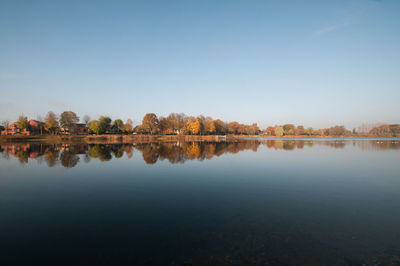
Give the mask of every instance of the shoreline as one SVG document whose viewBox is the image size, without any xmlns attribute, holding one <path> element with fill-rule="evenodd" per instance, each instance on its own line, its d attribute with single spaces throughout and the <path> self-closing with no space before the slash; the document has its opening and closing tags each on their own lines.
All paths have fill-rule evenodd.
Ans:
<svg viewBox="0 0 400 266">
<path fill-rule="evenodd" d="M 227 141 L 250 140 L 255 140 L 259 139 L 266 140 L 270 139 L 273 140 L 289 140 L 312 139 L 360 139 L 400 139 L 400 138 L 390 137 L 370 137 L 362 136 L 358 137 L 354 136 L 285 136 L 279 137 L 275 136 L 255 135 L 130 135 L 108 134 L 106 135 L 74 135 L 70 136 L 62 135 L 44 135 L 22 136 L 0 136 L 0 143 L 15 142 L 33 142 L 56 143 L 83 143 L 92 144 L 108 142 L 109 143 L 135 143 L 158 142 L 178 142 L 207 141 Z"/>
</svg>

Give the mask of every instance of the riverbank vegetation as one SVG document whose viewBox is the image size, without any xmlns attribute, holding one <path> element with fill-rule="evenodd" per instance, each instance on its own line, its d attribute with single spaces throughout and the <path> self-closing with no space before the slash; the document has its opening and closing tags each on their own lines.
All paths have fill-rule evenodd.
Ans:
<svg viewBox="0 0 400 266">
<path fill-rule="evenodd" d="M 22 135 L 23 132 L 34 132 L 36 136 L 33 138 L 38 138 L 38 135 L 70 135 L 89 134 L 89 138 L 100 135 L 117 135 L 114 137 L 129 135 L 139 135 L 142 137 L 131 137 L 134 138 L 149 138 L 147 136 L 177 136 L 204 136 L 225 135 L 240 136 L 298 137 L 400 137 L 400 124 L 391 125 L 383 124 L 368 128 L 363 126 L 349 130 L 342 126 L 338 125 L 322 129 L 306 128 L 302 125 L 287 124 L 270 126 L 262 130 L 256 123 L 244 124 L 235 121 L 227 122 L 209 117 L 205 117 L 201 115 L 197 117 L 192 116 L 188 116 L 182 113 L 172 113 L 165 117 L 159 117 L 153 113 L 146 114 L 143 118 L 141 124 L 134 126 L 132 120 L 128 118 L 126 122 L 118 118 L 114 120 L 107 116 L 100 116 L 99 119 L 91 120 L 87 114 L 81 119 L 73 111 L 65 111 L 58 116 L 54 113 L 50 112 L 43 118 L 39 117 L 36 121 L 37 129 L 29 131 L 30 121 L 26 116 L 20 115 L 19 120 L 10 125 L 9 121 L 2 121 L 3 128 L 2 135 L 11 135 L 6 132 L 11 125 L 20 130 L 14 131 L 12 135 Z"/>
</svg>

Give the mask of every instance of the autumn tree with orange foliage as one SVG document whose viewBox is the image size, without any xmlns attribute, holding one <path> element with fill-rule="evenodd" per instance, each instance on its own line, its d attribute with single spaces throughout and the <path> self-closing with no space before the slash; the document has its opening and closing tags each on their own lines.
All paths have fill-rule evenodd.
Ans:
<svg viewBox="0 0 400 266">
<path fill-rule="evenodd" d="M 150 134 L 157 133 L 159 130 L 159 121 L 157 117 L 154 113 L 147 113 L 144 117 L 142 121 L 142 125 L 141 126 L 143 131 Z"/>
<path fill-rule="evenodd" d="M 200 133 L 202 128 L 201 126 L 200 119 L 193 117 L 189 117 L 185 124 L 184 129 L 184 133 L 189 134 L 196 135 Z"/>
</svg>

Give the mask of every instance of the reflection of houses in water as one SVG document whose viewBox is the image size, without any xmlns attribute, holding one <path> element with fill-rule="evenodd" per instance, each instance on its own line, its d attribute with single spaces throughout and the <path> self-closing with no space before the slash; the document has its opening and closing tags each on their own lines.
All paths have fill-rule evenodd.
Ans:
<svg viewBox="0 0 400 266">
<path fill-rule="evenodd" d="M 6 144 L 1 144 L 1 148 L 2 152 L 6 152 L 6 153 L 15 157 L 23 164 L 28 162 L 28 159 L 33 159 L 38 158 L 42 153 L 43 155 L 43 146 L 41 145 L 35 145 L 28 143 L 17 144 L 15 143 L 4 143 Z"/>
<path fill-rule="evenodd" d="M 18 157 L 18 154 L 22 153 L 20 152 L 24 152 L 28 153 L 28 157 L 31 158 L 36 158 L 39 154 L 38 152 L 31 149 L 31 144 L 15 144 L 7 143 L 1 145 L 2 150 L 3 150 L 9 154 L 15 156 L 13 157 Z"/>
<path fill-rule="evenodd" d="M 87 148 L 88 150 L 88 145 L 86 144 L 80 144 L 63 143 L 65 144 L 61 144 L 60 149 L 62 151 L 68 152 L 72 152 L 76 154 L 86 154 Z"/>
<path fill-rule="evenodd" d="M 19 159 L 21 163 L 27 163 L 29 158 L 30 159 L 36 159 L 40 157 L 45 154 L 45 153 L 49 148 L 51 146 L 55 146 L 53 145 L 49 145 L 34 143 L 5 143 L 0 145 L 2 151 Z"/>
</svg>

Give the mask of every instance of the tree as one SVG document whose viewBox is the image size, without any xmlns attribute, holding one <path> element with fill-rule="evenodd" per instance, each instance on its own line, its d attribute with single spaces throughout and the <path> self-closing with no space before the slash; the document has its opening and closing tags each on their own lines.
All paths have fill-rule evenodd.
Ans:
<svg viewBox="0 0 400 266">
<path fill-rule="evenodd" d="M 290 135 L 294 135 L 295 133 L 295 126 L 292 124 L 285 124 L 284 126 L 283 124 L 284 135 L 286 136 Z"/>
<path fill-rule="evenodd" d="M 237 131 L 239 134 L 243 134 L 246 133 L 246 129 L 245 125 L 241 124 L 239 124 Z"/>
<path fill-rule="evenodd" d="M 64 111 L 60 116 L 60 121 L 59 119 L 60 125 L 64 128 L 72 128 L 79 122 L 79 118 L 74 112 L 70 111 Z"/>
<path fill-rule="evenodd" d="M 304 130 L 304 134 L 310 136 L 314 134 L 314 132 L 313 128 L 309 127 L 311 128 L 308 128 Z"/>
<path fill-rule="evenodd" d="M 142 127 L 145 132 L 150 132 L 150 135 L 159 131 L 159 121 L 157 117 L 154 113 L 147 113 L 144 117 L 142 121 Z"/>
<path fill-rule="evenodd" d="M 197 118 L 200 124 L 200 132 L 199 130 L 200 135 L 208 133 L 206 129 L 206 127 L 207 119 L 211 119 L 212 120 L 211 118 L 206 118 L 202 115 L 198 116 Z"/>
<path fill-rule="evenodd" d="M 8 128 L 9 124 L 10 126 L 10 121 L 9 120 L 5 120 L 1 122 L 1 124 L 4 128 Z"/>
<path fill-rule="evenodd" d="M 253 124 L 247 127 L 247 134 L 251 135 L 255 135 L 258 134 L 260 130 L 257 124 L 258 123 L 253 123 Z"/>
<path fill-rule="evenodd" d="M 17 127 L 20 129 L 24 129 L 28 128 L 29 124 L 27 117 L 23 115 L 20 115 L 17 122 Z"/>
<path fill-rule="evenodd" d="M 97 120 L 92 120 L 89 124 L 89 128 L 93 133 L 98 134 L 102 133 L 102 127 L 101 129 L 100 122 Z"/>
<path fill-rule="evenodd" d="M 371 129 L 369 133 L 373 136 L 378 137 L 393 137 L 392 131 L 390 126 L 386 124 L 375 128 Z"/>
<path fill-rule="evenodd" d="M 110 131 L 111 123 L 112 121 L 110 117 L 105 116 L 101 116 L 99 119 L 99 121 L 101 129 L 101 133 L 104 133 L 108 131 L 109 129 Z"/>
<path fill-rule="evenodd" d="M 216 132 L 216 126 L 215 122 L 211 117 L 207 117 L 205 121 L 204 127 L 204 131 L 208 134 L 215 134 Z"/>
<path fill-rule="evenodd" d="M 315 130 L 313 131 L 313 135 L 320 136 L 326 136 L 327 134 L 327 130 L 323 129 L 318 129 L 320 130 Z"/>
<path fill-rule="evenodd" d="M 201 124 L 199 119 L 194 117 L 190 117 L 186 122 L 184 129 L 185 133 L 192 134 L 199 134 L 201 130 Z"/>
<path fill-rule="evenodd" d="M 174 114 L 175 118 L 174 131 L 179 132 L 183 129 L 186 122 L 188 118 L 187 117 L 184 113 L 180 113 L 178 114 Z"/>
<path fill-rule="evenodd" d="M 164 117 L 160 117 L 159 122 L 159 128 L 162 134 L 169 134 L 173 133 L 172 125 L 168 118 Z"/>
<path fill-rule="evenodd" d="M 300 125 L 296 127 L 295 134 L 298 136 L 304 135 L 304 127 L 301 125 Z"/>
<path fill-rule="evenodd" d="M 333 136 L 341 136 L 345 135 L 346 131 L 347 130 L 343 127 L 345 126 L 335 126 L 328 129 L 328 135 Z"/>
<path fill-rule="evenodd" d="M 114 121 L 113 125 L 118 128 L 119 131 L 121 132 L 125 130 L 125 127 L 123 121 L 121 119 L 118 119 L 114 120 Z"/>
<path fill-rule="evenodd" d="M 83 123 L 84 122 L 87 127 L 90 121 L 90 116 L 88 115 L 84 115 L 83 119 Z"/>
<path fill-rule="evenodd" d="M 49 111 L 46 116 L 45 119 L 45 130 L 49 132 L 54 134 L 59 129 L 59 125 L 58 120 L 56 114 L 51 111 Z"/>
<path fill-rule="evenodd" d="M 221 134 L 225 135 L 227 131 L 227 128 L 226 123 L 218 119 L 214 121 L 214 123 L 216 128 L 216 132 L 217 134 Z"/>
<path fill-rule="evenodd" d="M 392 134 L 393 137 L 400 137 L 400 125 L 398 124 L 394 124 L 390 125 L 390 127 Z"/>
<path fill-rule="evenodd" d="M 132 132 L 133 130 L 133 121 L 131 119 L 127 119 L 126 123 L 125 124 L 125 128 L 126 132 Z"/>
<path fill-rule="evenodd" d="M 280 126 L 275 126 L 274 130 L 275 132 L 275 136 L 280 137 L 282 137 L 284 133 L 284 129 Z"/>
<path fill-rule="evenodd" d="M 183 128 L 187 119 L 185 114 L 181 113 L 179 114 L 175 113 L 171 113 L 165 118 L 163 117 L 159 119 L 159 127 L 162 132 L 169 134 L 179 134 Z"/>
<path fill-rule="evenodd" d="M 275 136 L 275 132 L 274 127 L 270 126 L 268 127 L 264 130 L 264 133 L 269 136 Z"/>
<path fill-rule="evenodd" d="M 240 124 L 238 122 L 234 121 L 235 122 L 230 122 L 228 125 L 228 132 L 231 134 L 236 134 L 238 133 Z"/>
</svg>

